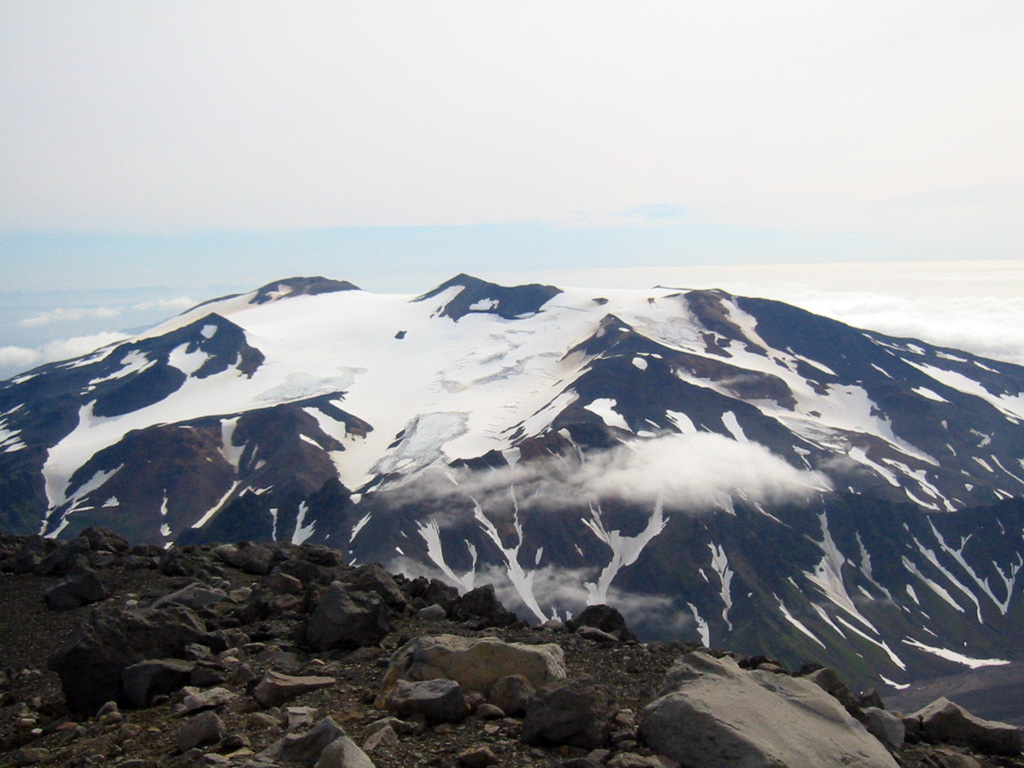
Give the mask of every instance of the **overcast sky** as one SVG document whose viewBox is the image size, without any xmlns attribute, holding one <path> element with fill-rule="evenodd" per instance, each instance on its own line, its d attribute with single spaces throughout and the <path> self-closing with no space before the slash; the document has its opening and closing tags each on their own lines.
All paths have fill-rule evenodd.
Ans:
<svg viewBox="0 0 1024 768">
<path fill-rule="evenodd" d="M 168 291 L 124 306 L 213 296 L 220 287 L 244 288 L 292 274 L 322 273 L 379 290 L 427 290 L 427 275 L 510 270 L 802 263 L 1024 259 L 1024 3 L 1019 1 L 699 2 L 290 2 L 0 2 L 0 292 L 81 291 L 166 286 Z M 62 308 L 50 297 L 19 313 L 8 299 L 0 345 L 38 347 L 46 340 L 18 336 L 33 317 Z"/>
</svg>

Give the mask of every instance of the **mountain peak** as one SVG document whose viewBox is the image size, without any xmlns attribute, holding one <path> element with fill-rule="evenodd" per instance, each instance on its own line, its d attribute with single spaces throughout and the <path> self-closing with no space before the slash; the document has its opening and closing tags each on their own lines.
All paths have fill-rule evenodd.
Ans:
<svg viewBox="0 0 1024 768">
<path fill-rule="evenodd" d="M 360 290 L 359 287 L 347 281 L 339 281 L 319 276 L 306 277 L 298 276 L 272 282 L 260 288 L 250 303 L 255 304 L 261 304 L 282 298 L 303 295 L 315 295 L 343 291 Z"/>
<path fill-rule="evenodd" d="M 489 313 L 511 320 L 537 313 L 551 298 L 563 292 L 560 288 L 548 285 L 534 284 L 505 287 L 462 273 L 417 298 L 414 301 L 423 301 L 440 296 L 452 288 L 462 289 L 452 298 L 437 309 L 437 315 L 457 321 L 470 313 Z"/>
</svg>

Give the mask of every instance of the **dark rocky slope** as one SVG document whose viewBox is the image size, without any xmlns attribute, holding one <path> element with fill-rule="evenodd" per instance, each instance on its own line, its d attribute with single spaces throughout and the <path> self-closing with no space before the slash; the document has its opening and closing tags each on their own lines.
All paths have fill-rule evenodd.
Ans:
<svg viewBox="0 0 1024 768">
<path fill-rule="evenodd" d="M 92 528 L 70 542 L 14 537 L 0 537 L 0 765 L 161 767 L 230 765 L 248 768 L 295 765 L 340 766 L 540 766 L 644 768 L 679 765 L 661 752 L 673 749 L 655 729 L 669 697 L 660 694 L 696 681 L 712 699 L 734 684 L 761 698 L 773 689 L 794 690 L 836 719 L 904 723 L 880 710 L 876 694 L 853 695 L 835 674 L 812 665 L 792 675 L 766 657 L 739 657 L 678 642 L 639 644 L 616 612 L 596 606 L 572 622 L 528 628 L 503 608 L 486 585 L 462 596 L 441 582 L 392 576 L 377 566 L 348 567 L 334 550 L 315 545 L 211 545 L 165 550 L 131 545 L 111 532 Z M 927 743 L 942 734 L 909 719 L 908 743 L 888 754 L 872 741 L 884 762 L 849 762 L 853 765 L 956 766 L 1021 766 L 1018 729 L 983 729 L 985 736 L 958 733 L 972 743 Z M 449 679 L 414 682 L 430 664 L 444 666 L 427 646 L 435 643 L 486 645 L 485 672 L 497 674 L 509 649 L 519 648 L 515 671 L 529 678 L 533 654 L 549 654 L 547 686 L 528 696 L 530 684 L 504 676 L 483 695 L 473 692 L 465 672 L 447 666 Z M 781 723 L 774 702 L 757 712 L 759 726 Z M 700 757 L 700 766 L 725 763 L 709 751 Z M 739 714 L 743 703 L 735 702 L 715 717 Z"/>
</svg>

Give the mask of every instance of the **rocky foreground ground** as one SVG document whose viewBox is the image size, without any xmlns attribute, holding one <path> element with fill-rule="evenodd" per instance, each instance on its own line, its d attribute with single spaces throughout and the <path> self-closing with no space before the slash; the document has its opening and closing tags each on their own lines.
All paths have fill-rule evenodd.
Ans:
<svg viewBox="0 0 1024 768">
<path fill-rule="evenodd" d="M 833 671 L 814 666 L 790 672 L 766 657 L 745 658 L 681 643 L 638 643 L 615 610 L 594 606 L 574 621 L 528 628 L 502 607 L 488 586 L 463 595 L 439 582 L 390 575 L 377 566 L 347 567 L 335 551 L 319 546 L 233 544 L 165 550 L 131 545 L 108 531 L 93 528 L 70 542 L 0 536 L 0 766 L 112 766 L 142 768 L 201 766 L 355 768 L 403 766 L 619 768 L 742 766 L 897 766 L 951 768 L 1022 766 L 1020 729 L 976 720 L 943 700 L 917 713 L 888 713 L 876 694 L 850 692 Z"/>
</svg>

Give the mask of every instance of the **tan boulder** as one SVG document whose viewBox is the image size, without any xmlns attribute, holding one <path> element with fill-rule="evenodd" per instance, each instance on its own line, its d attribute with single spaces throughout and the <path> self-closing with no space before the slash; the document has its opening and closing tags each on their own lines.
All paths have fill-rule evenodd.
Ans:
<svg viewBox="0 0 1024 768">
<path fill-rule="evenodd" d="M 492 684 L 503 677 L 515 674 L 522 675 L 536 688 L 566 678 L 563 650 L 556 644 L 530 645 L 504 642 L 495 638 L 469 638 L 451 635 L 437 635 L 416 638 L 398 649 L 392 657 L 377 697 L 377 707 L 383 707 L 388 695 L 398 680 L 421 681 L 442 678 L 456 681 L 466 691 L 477 691 L 486 695 Z"/>
</svg>

